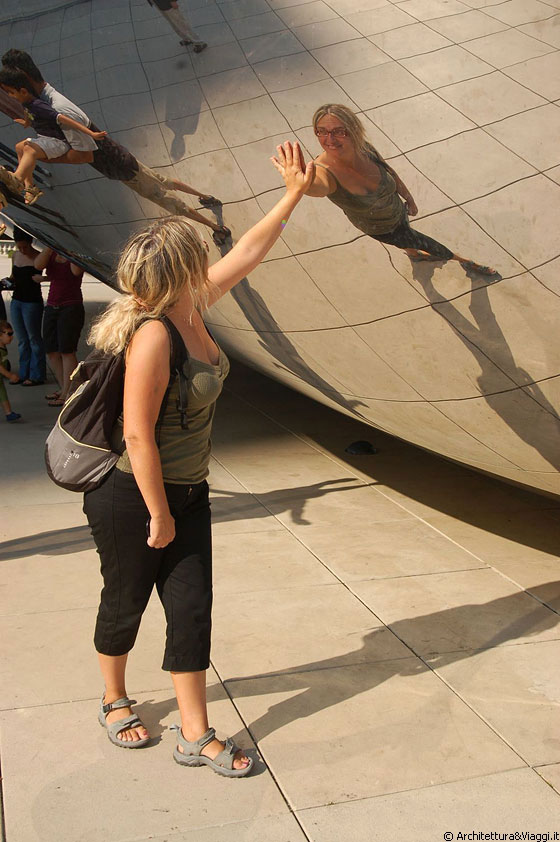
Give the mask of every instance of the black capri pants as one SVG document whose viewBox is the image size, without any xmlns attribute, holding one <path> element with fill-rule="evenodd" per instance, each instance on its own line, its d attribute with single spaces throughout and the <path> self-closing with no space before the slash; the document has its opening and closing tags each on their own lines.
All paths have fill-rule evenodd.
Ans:
<svg viewBox="0 0 560 842">
<path fill-rule="evenodd" d="M 166 642 L 162 668 L 169 671 L 198 671 L 209 667 L 212 596 L 212 558 L 209 492 L 207 481 L 192 485 L 164 484 L 171 513 L 175 520 L 176 536 L 168 546 L 162 549 L 153 549 L 146 544 L 149 513 L 133 475 L 114 469 L 102 486 L 84 494 L 84 508 L 100 558 L 104 585 L 102 590 L 94 637 L 95 649 L 102 654 L 116 656 L 129 652 L 134 645 L 142 616 L 155 584 L 164 609 L 167 623 Z"/>
<path fill-rule="evenodd" d="M 393 245 L 402 249 L 410 248 L 426 252 L 438 259 L 447 260 L 453 258 L 453 252 L 432 238 L 416 230 L 411 228 L 406 217 L 405 217 L 394 230 L 386 234 L 371 236 L 375 239 L 387 244 Z"/>
</svg>

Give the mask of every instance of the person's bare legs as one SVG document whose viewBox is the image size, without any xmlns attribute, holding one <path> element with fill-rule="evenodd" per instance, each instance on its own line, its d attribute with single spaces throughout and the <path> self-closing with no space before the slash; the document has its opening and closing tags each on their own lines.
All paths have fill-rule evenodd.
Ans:
<svg viewBox="0 0 560 842">
<path fill-rule="evenodd" d="M 197 196 L 199 199 L 206 200 L 210 200 L 215 198 L 210 194 L 206 194 L 202 193 L 195 188 L 179 180 L 175 179 L 170 179 L 173 185 L 173 189 L 178 191 Z"/>
<path fill-rule="evenodd" d="M 61 353 L 62 373 L 61 394 L 60 399 L 64 400 L 66 399 L 70 383 L 70 377 L 72 373 L 77 366 L 78 363 L 76 353 L 72 351 L 72 353 Z"/>
<path fill-rule="evenodd" d="M 181 718 L 182 733 L 185 739 L 190 742 L 198 740 L 209 729 L 206 698 L 206 671 L 199 671 L 195 672 L 171 672 Z M 202 754 L 213 760 L 224 748 L 224 743 L 215 739 L 202 749 Z M 248 765 L 249 759 L 241 749 L 236 753 L 233 765 L 235 769 L 243 769 Z"/>
<path fill-rule="evenodd" d="M 48 363 L 50 367 L 54 374 L 59 387 L 62 391 L 63 383 L 63 372 L 62 357 L 59 352 L 51 352 L 47 354 Z"/>
<path fill-rule="evenodd" d="M 14 174 L 18 178 L 23 182 L 26 187 L 33 187 L 33 173 L 37 161 L 46 161 L 47 157 L 44 151 L 37 145 L 29 141 L 23 141 L 23 145 L 20 158 L 18 153 L 19 161 L 18 166 Z"/>
<path fill-rule="evenodd" d="M 490 275 L 496 274 L 496 270 L 491 267 L 482 265 L 470 259 L 461 256 L 457 254 L 453 254 L 450 260 L 454 260 L 458 262 L 465 268 L 470 268 L 477 271 L 481 274 Z M 416 261 L 435 261 L 442 260 L 442 258 L 419 249 L 406 248 L 403 249 L 409 258 Z"/>
<path fill-rule="evenodd" d="M 125 684 L 125 675 L 128 653 L 120 656 L 110 656 L 98 653 L 99 663 L 105 686 L 104 702 L 108 704 L 127 696 Z M 142 725 L 119 733 L 117 738 L 125 742 L 136 741 L 149 737 L 148 732 Z M 106 717 L 107 725 L 123 719 L 132 714 L 130 707 L 125 707 L 109 712 Z"/>
<path fill-rule="evenodd" d="M 61 156 L 49 159 L 49 164 L 55 163 L 74 164 L 91 163 L 93 160 L 93 151 L 83 151 L 71 149 L 68 152 Z"/>
</svg>

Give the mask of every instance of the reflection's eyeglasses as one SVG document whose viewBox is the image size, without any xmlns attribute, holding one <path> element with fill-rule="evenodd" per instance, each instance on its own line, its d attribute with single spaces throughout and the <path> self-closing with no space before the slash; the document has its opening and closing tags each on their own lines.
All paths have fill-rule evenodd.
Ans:
<svg viewBox="0 0 560 842">
<path fill-rule="evenodd" d="M 318 127 L 314 130 L 317 137 L 326 137 L 329 135 L 340 138 L 348 136 L 348 131 L 345 127 L 340 126 L 329 130 L 323 127 Z"/>
<path fill-rule="evenodd" d="M 14 334 L 14 332 L 12 331 L 6 330 L 1 333 L 8 335 L 9 336 L 13 336 Z"/>
</svg>

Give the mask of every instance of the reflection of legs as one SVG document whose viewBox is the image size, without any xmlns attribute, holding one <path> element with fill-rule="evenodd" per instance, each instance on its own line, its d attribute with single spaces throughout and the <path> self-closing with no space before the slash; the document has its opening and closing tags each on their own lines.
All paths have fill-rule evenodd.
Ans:
<svg viewBox="0 0 560 842">
<path fill-rule="evenodd" d="M 68 152 L 61 156 L 49 159 L 49 163 L 74 164 L 91 163 L 93 160 L 93 151 L 85 151 L 70 149 Z"/>
<path fill-rule="evenodd" d="M 173 215 L 182 215 L 207 226 L 217 233 L 224 230 L 222 226 L 206 218 L 201 214 L 188 206 L 179 198 L 170 194 L 172 190 L 181 189 L 185 192 L 200 196 L 205 195 L 199 193 L 187 185 L 165 177 L 138 161 L 139 167 L 138 172 L 132 180 L 122 182 L 138 194 L 162 207 Z M 176 189 L 176 184 L 183 185 Z"/>
<path fill-rule="evenodd" d="M 166 11 L 160 10 L 162 15 L 166 18 L 173 29 L 185 42 L 204 43 L 200 37 L 191 27 L 187 19 L 178 8 L 173 10 L 173 8 Z"/>
<path fill-rule="evenodd" d="M 170 185 L 170 189 L 197 196 L 201 202 L 206 205 L 220 205 L 221 201 L 209 194 L 202 193 L 195 188 L 187 184 L 176 179 L 169 179 L 167 180 Z"/>
<path fill-rule="evenodd" d="M 14 175 L 21 180 L 28 187 L 33 184 L 32 177 L 37 160 L 45 161 L 48 157 L 41 147 L 25 139 L 22 146 L 18 145 L 17 151 L 18 155 L 19 163 Z"/>
<path fill-rule="evenodd" d="M 457 260 L 466 268 L 470 268 L 483 274 L 495 274 L 494 270 L 489 267 L 480 265 L 455 253 L 434 239 L 410 227 L 409 222 L 405 219 L 392 231 L 388 234 L 380 235 L 373 238 L 380 241 L 403 249 L 412 260 Z"/>
</svg>

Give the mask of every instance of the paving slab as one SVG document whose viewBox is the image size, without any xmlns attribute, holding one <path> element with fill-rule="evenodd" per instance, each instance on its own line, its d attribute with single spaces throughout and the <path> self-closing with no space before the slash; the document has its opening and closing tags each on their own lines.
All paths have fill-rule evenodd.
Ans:
<svg viewBox="0 0 560 842">
<path fill-rule="evenodd" d="M 364 798 L 517 768 L 526 765 L 484 722 L 417 658 L 394 660 L 227 682 L 227 687 L 257 741 L 266 763 L 281 783 L 291 805 L 297 809 Z"/>
<path fill-rule="evenodd" d="M 257 760 L 257 772 L 234 789 L 229 780 L 218 776 L 205 767 L 194 769 L 180 767 L 172 761 L 174 738 L 168 727 L 179 718 L 172 690 L 155 693 L 139 693 L 137 711 L 154 733 L 155 741 L 142 751 L 123 750 L 111 744 L 96 721 L 98 703 L 94 700 L 12 710 L 1 715 L 3 780 L 8 838 L 34 842 L 77 838 L 90 842 L 106 839 L 116 842 L 170 835 L 180 831 L 196 835 L 197 830 L 227 823 L 265 819 L 273 825 L 275 816 L 287 817 L 288 809 L 271 776 L 256 756 L 250 738 L 221 686 L 216 684 L 209 692 L 209 711 L 219 736 L 235 735 Z M 33 757 L 33 775 L 28 765 Z"/>
<path fill-rule="evenodd" d="M 458 833 L 513 833 L 544 833 L 551 832 L 551 840 L 559 822 L 559 805 L 554 793 L 533 770 L 521 769 L 486 776 L 347 803 L 299 811 L 298 816 L 311 842 L 339 842 L 340 828 L 344 827 L 344 838 L 350 842 L 399 842 L 411 838 L 418 842 L 431 842 L 435 839 L 444 839 L 444 833 L 453 834 L 445 838 L 456 839 Z M 545 780 L 558 781 L 557 766 L 540 767 L 538 771 Z"/>
</svg>

